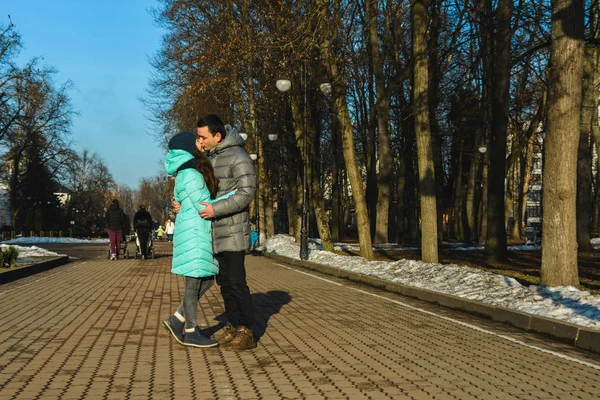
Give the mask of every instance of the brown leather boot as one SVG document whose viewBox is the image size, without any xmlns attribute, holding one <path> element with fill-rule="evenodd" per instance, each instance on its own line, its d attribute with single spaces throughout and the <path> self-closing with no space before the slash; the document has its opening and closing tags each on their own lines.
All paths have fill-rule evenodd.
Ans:
<svg viewBox="0 0 600 400">
<path fill-rule="evenodd" d="M 227 324 L 222 330 L 222 333 L 216 337 L 216 339 L 221 346 L 229 344 L 236 336 L 237 335 L 237 331 L 231 324 Z"/>
<path fill-rule="evenodd" d="M 234 350 L 239 351 L 252 349 L 257 346 L 253 333 L 249 328 L 240 325 L 237 329 L 237 333 L 234 339 L 227 344 L 222 347 L 227 350 Z"/>
</svg>

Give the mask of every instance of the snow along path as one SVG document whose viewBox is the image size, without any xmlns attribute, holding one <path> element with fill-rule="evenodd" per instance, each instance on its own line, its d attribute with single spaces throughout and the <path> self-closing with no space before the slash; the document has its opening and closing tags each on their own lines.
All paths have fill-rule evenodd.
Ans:
<svg viewBox="0 0 600 400">
<path fill-rule="evenodd" d="M 94 239 L 90 240 L 84 239 L 79 239 L 67 237 L 20 237 L 8 241 L 0 242 L 6 244 L 58 244 L 62 243 L 67 244 L 86 244 L 109 243 L 109 239 Z"/>
<path fill-rule="evenodd" d="M 22 265 L 31 264 L 37 262 L 39 257 L 52 257 L 65 256 L 65 254 L 61 254 L 43 249 L 35 246 L 23 246 L 8 244 L 0 244 L 0 250 L 5 251 L 10 247 L 14 247 L 19 253 L 17 259 L 17 264 Z"/>
<path fill-rule="evenodd" d="M 358 256 L 343 256 L 322 250 L 318 244 L 312 241 L 309 244 L 309 261 L 332 266 L 343 269 L 372 276 L 388 281 L 450 294 L 492 305 L 564 321 L 582 326 L 600 330 L 600 296 L 595 296 L 586 291 L 581 291 L 573 287 L 549 287 L 533 285 L 525 287 L 513 278 L 480 270 L 472 267 L 449 264 L 431 264 L 418 261 L 405 259 L 393 262 L 368 261 Z M 287 235 L 277 235 L 265 243 L 264 251 L 292 258 L 299 259 L 299 245 L 295 243 L 293 238 Z"/>
</svg>

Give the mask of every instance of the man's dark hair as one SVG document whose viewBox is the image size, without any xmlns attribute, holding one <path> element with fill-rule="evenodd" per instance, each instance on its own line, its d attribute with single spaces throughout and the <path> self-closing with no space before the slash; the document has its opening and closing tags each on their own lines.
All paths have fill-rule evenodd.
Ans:
<svg viewBox="0 0 600 400">
<path fill-rule="evenodd" d="M 220 117 L 215 114 L 210 114 L 200 118 L 197 123 L 198 128 L 208 127 L 208 130 L 214 137 L 217 133 L 221 133 L 221 138 L 224 139 L 227 133 L 224 125 Z"/>
</svg>

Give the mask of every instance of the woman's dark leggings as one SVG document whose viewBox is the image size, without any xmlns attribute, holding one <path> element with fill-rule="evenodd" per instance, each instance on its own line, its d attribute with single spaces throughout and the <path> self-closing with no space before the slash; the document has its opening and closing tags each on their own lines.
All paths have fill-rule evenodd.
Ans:
<svg viewBox="0 0 600 400">
<path fill-rule="evenodd" d="M 197 304 L 202 295 L 214 284 L 214 276 L 202 278 L 186 277 L 185 278 L 185 289 L 182 301 L 177 310 L 177 312 L 185 318 L 185 329 L 194 329 L 197 325 Z"/>
</svg>

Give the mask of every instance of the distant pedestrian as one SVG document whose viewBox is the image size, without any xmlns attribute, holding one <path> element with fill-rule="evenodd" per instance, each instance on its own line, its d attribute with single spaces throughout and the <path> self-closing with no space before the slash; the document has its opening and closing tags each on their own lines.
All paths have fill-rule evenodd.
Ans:
<svg viewBox="0 0 600 400">
<path fill-rule="evenodd" d="M 163 225 L 159 225 L 159 227 L 155 230 L 157 238 L 160 241 L 162 241 L 163 237 L 165 234 L 165 232 L 162 226 Z"/>
<path fill-rule="evenodd" d="M 119 205 L 118 199 L 114 199 L 108 209 L 104 207 L 105 214 L 105 218 L 107 222 L 108 233 L 110 245 L 111 260 L 117 260 L 119 253 L 120 245 L 123 233 L 124 214 Z"/>
<path fill-rule="evenodd" d="M 213 255 L 211 221 L 201 218 L 197 211 L 204 209 L 200 202 L 212 202 L 218 188 L 212 165 L 206 156 L 200 152 L 196 144 L 196 135 L 191 132 L 180 132 L 169 141 L 169 152 L 164 166 L 169 175 L 175 175 L 174 197 L 180 205 L 179 212 L 175 222 L 173 245 L 172 273 L 185 276 L 185 289 L 182 301 L 175 313 L 162 323 L 163 325 L 179 343 L 186 346 L 203 348 L 217 346 L 218 342 L 202 335 L 196 321 L 198 302 L 201 297 L 214 283 L 214 277 L 219 271 L 219 265 Z M 234 193 L 232 192 L 221 198 L 225 198 Z"/>
<path fill-rule="evenodd" d="M 153 223 L 151 216 L 146 210 L 145 205 L 141 204 L 137 212 L 135 213 L 133 221 L 134 229 L 136 233 L 139 244 L 139 248 L 142 261 L 143 260 L 147 259 L 148 255 L 149 249 L 150 236 Z"/>
<path fill-rule="evenodd" d="M 165 224 L 165 231 L 167 236 L 167 240 L 168 242 L 172 242 L 174 233 L 174 223 L 169 219 L 168 218 Z"/>
</svg>

